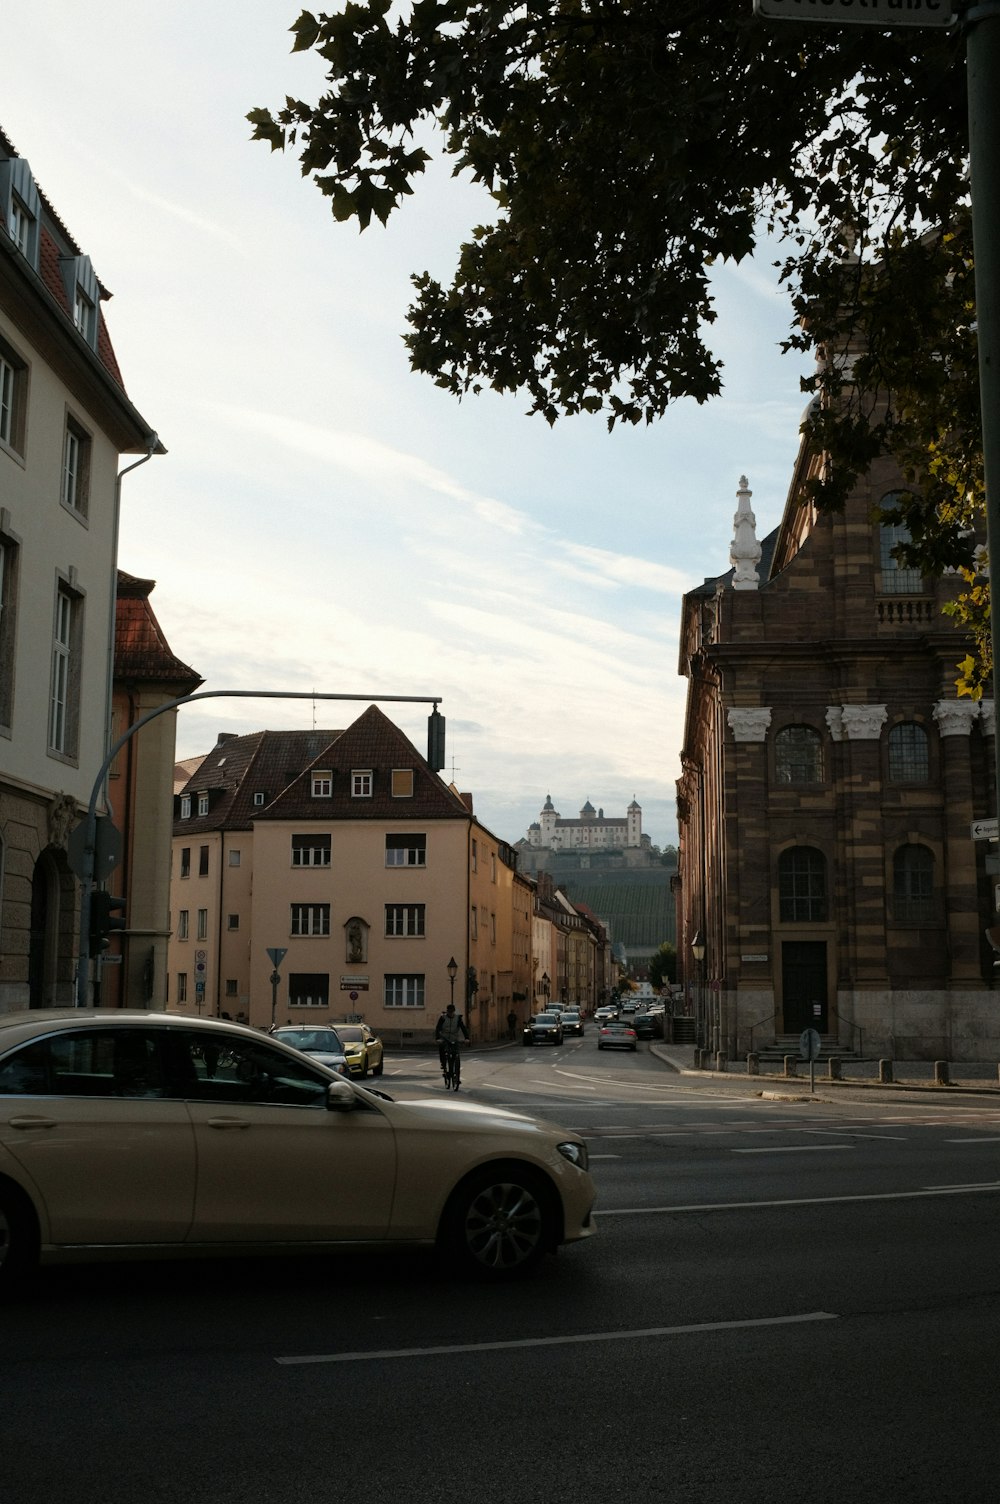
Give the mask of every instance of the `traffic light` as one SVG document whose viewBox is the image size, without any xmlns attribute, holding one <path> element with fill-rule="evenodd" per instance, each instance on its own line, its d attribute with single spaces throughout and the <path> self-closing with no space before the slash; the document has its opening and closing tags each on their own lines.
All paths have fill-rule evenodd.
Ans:
<svg viewBox="0 0 1000 1504">
<path fill-rule="evenodd" d="M 125 930 L 126 922 L 123 912 L 125 908 L 125 899 L 116 897 L 104 890 L 95 890 L 91 895 L 91 900 L 89 934 L 91 955 L 98 955 L 109 948 L 111 934 Z"/>
</svg>

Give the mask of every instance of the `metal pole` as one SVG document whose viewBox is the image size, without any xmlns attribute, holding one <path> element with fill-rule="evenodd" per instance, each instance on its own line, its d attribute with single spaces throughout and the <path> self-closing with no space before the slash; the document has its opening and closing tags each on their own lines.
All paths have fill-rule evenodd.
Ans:
<svg viewBox="0 0 1000 1504">
<path fill-rule="evenodd" d="M 1000 5 L 994 1 L 974 7 L 965 15 L 972 215 L 987 534 L 991 590 L 991 635 L 995 697 L 1000 671 L 1000 413 L 1000 215 Z M 1000 812 L 1000 737 L 995 748 L 996 812 Z"/>
</svg>

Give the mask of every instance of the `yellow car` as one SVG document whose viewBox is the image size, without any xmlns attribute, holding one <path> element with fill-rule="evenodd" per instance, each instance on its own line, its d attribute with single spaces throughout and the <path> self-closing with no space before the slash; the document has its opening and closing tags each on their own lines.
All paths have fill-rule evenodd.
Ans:
<svg viewBox="0 0 1000 1504">
<path fill-rule="evenodd" d="M 348 1066 L 351 1075 L 364 1079 L 370 1073 L 375 1076 L 381 1076 L 383 1072 L 383 1044 L 370 1027 L 362 1023 L 338 1023 L 333 1025 L 341 1041 Z"/>
</svg>

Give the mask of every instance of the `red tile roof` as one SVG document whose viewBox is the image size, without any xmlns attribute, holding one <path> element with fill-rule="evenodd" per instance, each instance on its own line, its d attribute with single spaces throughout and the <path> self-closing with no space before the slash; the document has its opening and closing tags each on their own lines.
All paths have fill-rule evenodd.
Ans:
<svg viewBox="0 0 1000 1504">
<path fill-rule="evenodd" d="M 193 669 L 173 654 L 149 602 L 149 596 L 155 585 L 154 580 L 140 579 L 119 570 L 115 641 L 115 679 L 119 681 L 159 681 L 173 684 L 180 695 L 193 693 L 203 681 Z"/>
</svg>

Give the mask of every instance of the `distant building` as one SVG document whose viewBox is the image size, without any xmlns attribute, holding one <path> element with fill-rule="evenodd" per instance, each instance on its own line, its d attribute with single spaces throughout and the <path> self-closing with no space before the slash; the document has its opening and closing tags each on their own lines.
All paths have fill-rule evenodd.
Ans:
<svg viewBox="0 0 1000 1504">
<path fill-rule="evenodd" d="M 523 1010 L 531 989 L 531 890 L 517 875 L 513 850 L 474 819 L 471 796 L 444 782 L 403 733 L 373 705 L 345 730 L 270 731 L 220 738 L 175 798 L 169 1005 L 173 1010 L 248 1018 L 252 1024 L 333 1021 L 359 1016 L 392 1042 L 430 1040 L 438 1015 L 453 995 L 477 1038 L 495 1038 L 506 1032 L 508 1012 Z"/>
<path fill-rule="evenodd" d="M 555 808 L 548 794 L 537 822 L 531 822 L 525 843 L 533 850 L 564 851 L 636 850 L 650 847 L 649 838 L 642 835 L 642 814 L 640 805 L 633 799 L 624 817 L 605 816 L 603 808 L 595 810 L 588 798 L 576 819 L 563 818 Z"/>
</svg>

